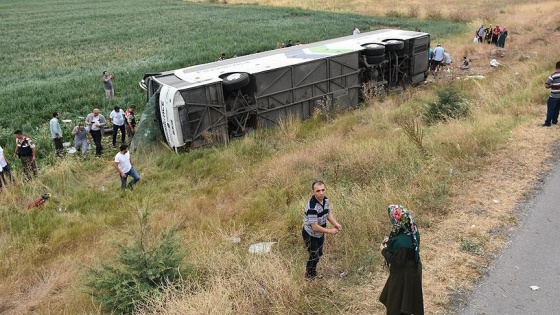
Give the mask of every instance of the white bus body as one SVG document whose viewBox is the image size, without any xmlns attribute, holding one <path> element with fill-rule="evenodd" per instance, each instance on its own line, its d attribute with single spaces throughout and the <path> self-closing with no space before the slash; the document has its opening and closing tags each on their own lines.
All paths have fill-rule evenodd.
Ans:
<svg viewBox="0 0 560 315">
<path fill-rule="evenodd" d="M 155 96 L 157 100 L 161 128 L 169 145 L 176 150 L 185 149 L 219 143 L 227 143 L 228 139 L 242 135 L 247 129 L 270 128 L 288 116 L 295 116 L 303 120 L 312 116 L 315 109 L 320 106 L 330 111 L 335 107 L 342 109 L 358 106 L 364 85 L 387 88 L 418 84 L 426 79 L 428 68 L 429 34 L 403 30 L 383 29 L 319 42 L 295 46 L 154 74 L 146 74 L 140 85 L 147 91 L 147 98 Z"/>
</svg>

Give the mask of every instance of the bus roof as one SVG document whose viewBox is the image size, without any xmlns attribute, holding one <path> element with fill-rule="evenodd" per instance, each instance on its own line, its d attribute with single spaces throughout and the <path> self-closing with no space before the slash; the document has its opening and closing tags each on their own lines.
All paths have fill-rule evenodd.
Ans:
<svg viewBox="0 0 560 315">
<path fill-rule="evenodd" d="M 372 43 L 380 43 L 385 40 L 396 39 L 405 40 L 429 35 L 425 33 L 404 30 L 382 29 L 323 41 L 284 48 L 208 63 L 165 72 L 160 75 L 155 76 L 156 80 L 164 84 L 172 86 L 178 89 L 185 89 L 217 82 L 223 80 L 219 78 L 225 74 L 238 72 L 253 73 L 263 72 L 284 67 L 308 62 L 314 60 L 359 51 L 364 49 L 362 45 Z"/>
</svg>

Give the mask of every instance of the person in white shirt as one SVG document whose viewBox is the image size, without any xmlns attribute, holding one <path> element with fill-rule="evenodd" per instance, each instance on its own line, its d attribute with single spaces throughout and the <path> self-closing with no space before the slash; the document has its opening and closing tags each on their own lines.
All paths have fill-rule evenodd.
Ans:
<svg viewBox="0 0 560 315">
<path fill-rule="evenodd" d="M 437 47 L 434 49 L 433 54 L 433 66 L 435 71 L 438 71 L 444 59 L 444 55 L 445 51 L 441 44 L 437 44 Z"/>
<path fill-rule="evenodd" d="M 352 35 L 356 35 L 360 34 L 360 30 L 355 26 L 354 26 L 352 31 Z"/>
<path fill-rule="evenodd" d="M 8 181 L 11 183 L 12 181 L 13 183 L 13 178 L 11 174 L 11 171 L 9 163 L 8 163 L 3 154 L 3 149 L 0 145 L 0 187 L 4 186 L 2 184 L 7 185 Z"/>
<path fill-rule="evenodd" d="M 120 106 L 115 106 L 113 111 L 111 112 L 109 117 L 112 123 L 113 129 L 112 139 L 112 143 L 113 147 L 116 147 L 116 143 L 117 131 L 120 130 L 121 134 L 121 144 L 125 144 L 125 113 L 118 107 Z"/>
<path fill-rule="evenodd" d="M 126 144 L 122 144 L 120 147 L 120 152 L 116 154 L 114 162 L 114 167 L 118 172 L 120 176 L 121 182 L 121 188 L 124 190 L 127 186 L 131 189 L 133 189 L 133 186 L 140 180 L 140 176 L 133 167 L 130 159 L 129 146 Z M 127 177 L 132 175 L 133 180 L 127 184 Z"/>
</svg>

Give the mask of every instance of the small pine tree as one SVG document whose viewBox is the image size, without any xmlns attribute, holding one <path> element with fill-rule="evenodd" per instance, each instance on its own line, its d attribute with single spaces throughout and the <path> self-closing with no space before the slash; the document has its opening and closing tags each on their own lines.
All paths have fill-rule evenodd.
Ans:
<svg viewBox="0 0 560 315">
<path fill-rule="evenodd" d="M 103 263 L 98 267 L 89 269 L 87 284 L 90 288 L 94 301 L 100 305 L 103 310 L 110 313 L 125 314 L 131 314 L 134 309 L 149 299 L 159 294 L 165 286 L 179 284 L 182 276 L 187 274 L 188 270 L 180 267 L 186 255 L 181 251 L 175 230 L 169 229 L 151 244 L 147 244 L 149 229 L 147 211 L 139 212 L 139 221 L 140 229 L 138 234 L 130 243 L 125 245 L 118 244 L 118 257 L 114 263 Z"/>
<path fill-rule="evenodd" d="M 450 86 L 437 91 L 438 100 L 435 101 L 428 104 L 428 108 L 424 115 L 426 122 L 432 124 L 441 121 L 445 121 L 449 119 L 454 119 L 464 117 L 469 114 L 469 110 L 467 104 L 465 103 L 461 94 L 457 88 Z"/>
</svg>

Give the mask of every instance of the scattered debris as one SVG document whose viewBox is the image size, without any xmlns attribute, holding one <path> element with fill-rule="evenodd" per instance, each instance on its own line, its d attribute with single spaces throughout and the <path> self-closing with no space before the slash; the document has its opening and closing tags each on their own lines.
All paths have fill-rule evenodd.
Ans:
<svg viewBox="0 0 560 315">
<path fill-rule="evenodd" d="M 493 201 L 492 199 L 493 203 L 498 204 L 501 202 L 497 199 L 493 199 Z"/>
<path fill-rule="evenodd" d="M 465 79 L 485 79 L 485 76 L 483 75 L 468 75 L 470 76 L 466 76 Z"/>
<path fill-rule="evenodd" d="M 27 208 L 28 210 L 33 208 L 35 207 L 42 208 L 45 202 L 51 198 L 51 194 L 50 193 L 46 193 L 46 194 L 41 195 L 38 199 L 29 204 Z"/>
<path fill-rule="evenodd" d="M 340 273 L 339 276 L 341 278 L 345 277 L 347 276 L 349 272 L 348 271 L 344 271 Z"/>
<path fill-rule="evenodd" d="M 265 254 L 269 252 L 270 252 L 271 249 L 273 244 L 277 243 L 275 242 L 262 242 L 260 243 L 250 244 L 249 251 L 250 253 L 259 254 Z"/>
<path fill-rule="evenodd" d="M 532 285 L 534 286 L 530 286 L 531 290 L 535 291 L 540 289 L 540 287 L 538 286 Z"/>
<path fill-rule="evenodd" d="M 242 240 L 238 237 L 228 237 L 230 238 L 226 238 L 226 241 L 228 241 L 232 243 L 240 243 L 241 241 Z"/>
</svg>

